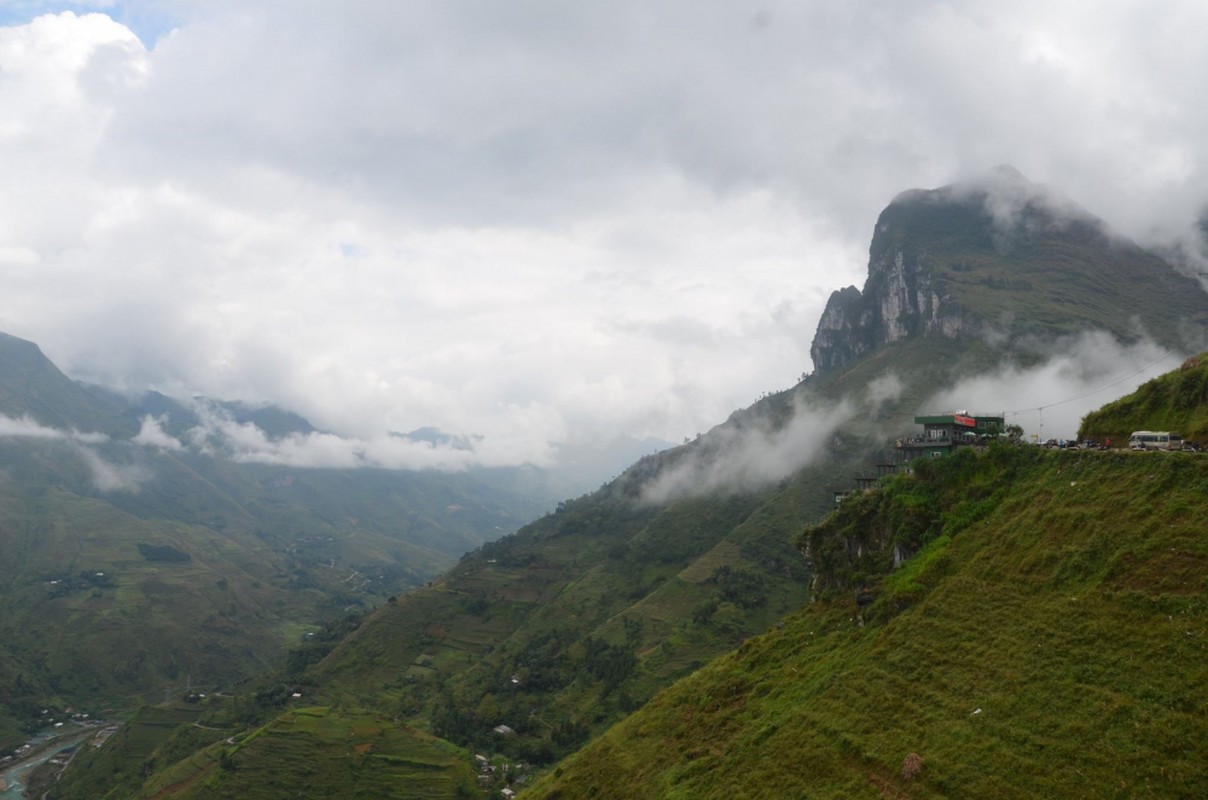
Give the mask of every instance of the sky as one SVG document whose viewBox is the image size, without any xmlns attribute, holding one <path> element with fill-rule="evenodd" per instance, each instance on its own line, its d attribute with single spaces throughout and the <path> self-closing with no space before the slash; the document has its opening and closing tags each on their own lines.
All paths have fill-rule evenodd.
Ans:
<svg viewBox="0 0 1208 800">
<path fill-rule="evenodd" d="M 549 463 L 555 443 L 603 444 L 620 435 L 680 442 L 811 371 L 808 345 L 830 292 L 863 281 L 877 213 L 901 190 L 936 187 L 1004 163 L 1060 191 L 1144 245 L 1184 238 L 1207 201 L 1208 109 L 1201 100 L 1208 71 L 1208 4 L 1019 2 L 615 2 L 611 3 L 258 0 L 0 0 L 0 330 L 35 341 L 70 376 L 128 391 L 273 402 L 301 413 L 321 429 L 370 446 L 388 434 L 428 426 L 493 442 L 492 463 Z"/>
</svg>

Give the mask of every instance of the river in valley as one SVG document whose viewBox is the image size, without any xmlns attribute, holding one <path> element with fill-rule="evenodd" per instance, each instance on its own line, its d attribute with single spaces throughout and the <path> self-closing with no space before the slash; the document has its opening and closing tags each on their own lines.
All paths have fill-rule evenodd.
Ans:
<svg viewBox="0 0 1208 800">
<path fill-rule="evenodd" d="M 14 761 L 0 768 L 0 800 L 22 800 L 25 787 L 25 777 L 27 773 L 56 755 L 87 740 L 99 732 L 101 725 L 95 724 L 83 727 L 71 722 L 70 727 L 54 728 L 43 731 L 27 742 L 29 749 L 24 755 L 17 756 Z"/>
</svg>

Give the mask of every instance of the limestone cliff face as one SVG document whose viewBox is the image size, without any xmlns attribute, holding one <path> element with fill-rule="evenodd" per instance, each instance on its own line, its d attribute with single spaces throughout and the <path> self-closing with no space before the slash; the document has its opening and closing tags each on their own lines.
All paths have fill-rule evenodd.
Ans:
<svg viewBox="0 0 1208 800">
<path fill-rule="evenodd" d="M 991 333 L 999 342 L 1055 340 L 1090 330 L 1105 330 L 1121 341 L 1136 341 L 1139 330 L 1167 346 L 1184 350 L 1187 325 L 1208 327 L 1208 307 L 1199 281 L 1177 271 L 1171 264 L 1111 231 L 1105 223 L 1056 191 L 1030 182 L 1015 169 L 1002 165 L 983 175 L 931 190 L 913 190 L 900 194 L 880 213 L 871 243 L 868 276 L 861 291 L 852 286 L 831 295 L 811 347 L 816 375 L 839 374 L 870 353 L 899 340 L 924 338 L 969 339 Z"/>
<path fill-rule="evenodd" d="M 879 222 L 871 250 L 869 275 L 862 292 L 853 286 L 833 293 L 820 320 L 811 348 L 815 369 L 821 374 L 839 370 L 885 344 L 918 335 L 959 336 L 968 326 L 966 319 L 948 296 L 942 282 L 933 275 L 927 255 L 909 242 L 896 228 L 888 208 Z"/>
<path fill-rule="evenodd" d="M 819 323 L 811 348 L 811 354 L 817 372 L 824 373 L 840 369 L 872 348 L 868 327 L 864 320 L 864 299 L 860 291 L 854 286 L 850 286 L 832 293 Z"/>
</svg>

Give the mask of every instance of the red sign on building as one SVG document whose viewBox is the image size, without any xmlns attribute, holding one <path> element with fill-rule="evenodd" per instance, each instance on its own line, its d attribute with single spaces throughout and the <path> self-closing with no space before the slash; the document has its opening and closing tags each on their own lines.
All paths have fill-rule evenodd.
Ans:
<svg viewBox="0 0 1208 800">
<path fill-rule="evenodd" d="M 972 417 L 961 415 L 954 415 L 953 420 L 955 424 L 971 428 L 976 428 L 976 420 Z"/>
</svg>

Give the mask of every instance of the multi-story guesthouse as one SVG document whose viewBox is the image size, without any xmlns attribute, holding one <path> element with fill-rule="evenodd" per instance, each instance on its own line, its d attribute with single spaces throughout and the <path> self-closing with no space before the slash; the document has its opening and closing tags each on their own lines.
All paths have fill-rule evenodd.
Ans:
<svg viewBox="0 0 1208 800">
<path fill-rule="evenodd" d="M 1004 416 L 998 415 L 970 414 L 964 410 L 947 414 L 916 416 L 914 422 L 923 426 L 922 434 L 901 438 L 896 441 L 895 448 L 909 460 L 926 456 L 936 457 L 950 453 L 957 447 L 984 443 L 997 438 L 1005 431 Z"/>
</svg>

